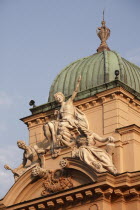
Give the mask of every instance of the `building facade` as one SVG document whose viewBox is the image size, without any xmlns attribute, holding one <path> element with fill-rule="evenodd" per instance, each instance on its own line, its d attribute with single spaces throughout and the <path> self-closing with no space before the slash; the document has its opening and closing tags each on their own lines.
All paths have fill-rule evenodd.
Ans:
<svg viewBox="0 0 140 210">
<path fill-rule="evenodd" d="M 32 101 L 31 115 L 21 119 L 27 126 L 29 130 L 29 146 L 22 141 L 17 142 L 18 147 L 24 151 L 24 156 L 22 164 L 17 169 L 12 169 L 6 164 L 5 168 L 13 173 L 15 179 L 15 183 L 0 202 L 0 209 L 19 210 L 55 209 L 106 210 L 139 210 L 140 208 L 140 137 L 140 67 L 136 66 L 120 56 L 117 52 L 110 50 L 107 45 L 106 41 L 110 35 L 110 29 L 106 27 L 104 19 L 97 33 L 101 41 L 101 43 L 95 54 L 76 61 L 64 68 L 56 78 L 51 87 L 48 103 L 36 107 Z"/>
</svg>

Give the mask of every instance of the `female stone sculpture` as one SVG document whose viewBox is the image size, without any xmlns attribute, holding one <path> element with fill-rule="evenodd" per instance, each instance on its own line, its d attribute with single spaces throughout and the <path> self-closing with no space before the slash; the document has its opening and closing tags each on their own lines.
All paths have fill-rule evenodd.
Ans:
<svg viewBox="0 0 140 210">
<path fill-rule="evenodd" d="M 90 140 L 85 137 L 81 137 L 79 136 L 75 142 L 68 142 L 62 139 L 63 142 L 68 146 L 72 148 L 72 157 L 80 159 L 82 161 L 93 168 L 96 172 L 103 172 L 108 171 L 114 174 L 117 174 L 117 170 L 113 164 L 112 159 L 112 157 L 104 150 L 93 145 L 92 138 L 94 138 L 94 140 L 97 140 L 101 142 L 109 141 L 110 142 L 114 142 L 114 138 L 113 137 L 109 137 L 104 139 L 98 136 L 97 134 L 93 133 L 90 139 Z"/>
</svg>

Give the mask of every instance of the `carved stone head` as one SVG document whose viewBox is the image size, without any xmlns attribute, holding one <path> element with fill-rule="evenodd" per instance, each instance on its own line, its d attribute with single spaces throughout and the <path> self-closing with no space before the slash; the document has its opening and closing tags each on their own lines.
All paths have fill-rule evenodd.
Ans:
<svg viewBox="0 0 140 210">
<path fill-rule="evenodd" d="M 54 94 L 54 97 L 57 102 L 62 103 L 64 100 L 65 102 L 65 97 L 62 92 L 56 92 L 58 93 Z"/>
<path fill-rule="evenodd" d="M 18 147 L 25 150 L 26 148 L 26 143 L 24 141 L 20 140 L 18 140 L 17 143 Z"/>
<path fill-rule="evenodd" d="M 76 141 L 76 142 L 78 146 L 78 147 L 83 146 L 87 146 L 88 144 L 88 142 L 87 137 L 82 136 L 78 136 L 77 140 Z"/>
</svg>

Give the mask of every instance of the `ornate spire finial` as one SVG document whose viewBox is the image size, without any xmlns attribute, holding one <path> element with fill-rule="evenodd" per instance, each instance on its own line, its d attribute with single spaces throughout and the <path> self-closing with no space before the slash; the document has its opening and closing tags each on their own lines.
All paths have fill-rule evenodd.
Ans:
<svg viewBox="0 0 140 210">
<path fill-rule="evenodd" d="M 104 9 L 103 11 L 103 22 L 104 20 Z"/>
<path fill-rule="evenodd" d="M 105 23 L 106 25 L 106 23 L 104 19 L 104 9 L 103 12 L 103 18 L 102 23 L 101 21 L 102 26 L 97 28 L 97 34 L 101 41 L 101 43 L 97 50 L 97 52 L 103 52 L 101 51 L 106 50 L 110 51 L 110 50 L 106 42 L 107 38 L 108 39 L 110 35 L 110 29 L 106 27 Z"/>
</svg>

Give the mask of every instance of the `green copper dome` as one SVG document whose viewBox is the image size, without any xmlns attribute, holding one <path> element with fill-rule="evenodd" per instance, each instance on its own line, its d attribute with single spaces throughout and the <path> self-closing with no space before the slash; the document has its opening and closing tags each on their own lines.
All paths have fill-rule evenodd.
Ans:
<svg viewBox="0 0 140 210">
<path fill-rule="evenodd" d="M 66 96 L 67 96 L 71 95 L 75 88 L 76 83 L 79 76 L 80 76 L 81 74 L 82 78 L 80 85 L 79 92 L 83 92 L 81 99 L 86 97 L 84 93 L 84 92 L 93 88 L 110 82 L 115 80 L 115 70 L 119 70 L 120 74 L 118 79 L 123 83 L 128 86 L 130 87 L 137 92 L 140 92 L 140 67 L 137 66 L 123 58 L 117 53 L 113 51 L 109 51 L 105 50 L 104 51 L 92 55 L 78 60 L 72 63 L 63 69 L 58 75 L 54 81 L 50 89 L 49 98 L 48 102 L 54 101 L 54 97 L 53 97 L 56 92 L 61 92 Z"/>
</svg>

